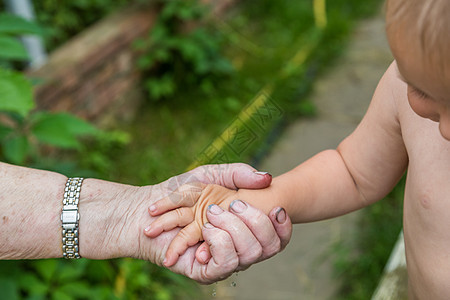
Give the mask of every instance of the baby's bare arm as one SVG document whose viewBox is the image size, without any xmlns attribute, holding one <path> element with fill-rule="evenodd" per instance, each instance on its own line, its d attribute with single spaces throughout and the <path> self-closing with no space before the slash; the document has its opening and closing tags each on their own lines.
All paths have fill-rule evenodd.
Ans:
<svg viewBox="0 0 450 300">
<path fill-rule="evenodd" d="M 406 91 L 406 85 L 399 79 L 395 63 L 393 63 L 380 81 L 367 112 L 362 121 L 354 132 L 350 135 L 334 150 L 328 150 L 321 152 L 292 170 L 273 179 L 271 187 L 261 190 L 239 190 L 239 198 L 257 207 L 266 212 L 273 206 L 280 206 L 285 208 L 294 223 L 300 223 L 320 220 L 344 214 L 366 206 L 384 197 L 396 184 L 404 172 L 408 163 L 408 156 L 405 147 L 398 117 L 397 102 Z"/>
<path fill-rule="evenodd" d="M 342 142 L 336 150 L 327 150 L 318 154 L 287 173 L 275 178 L 269 188 L 278 200 L 277 205 L 285 208 L 294 223 L 313 221 L 334 217 L 359 209 L 383 198 L 395 185 L 405 171 L 408 163 L 408 155 L 405 147 L 398 117 L 397 104 L 398 99 L 403 99 L 407 87 L 399 80 L 395 63 L 393 63 L 380 81 L 367 112 L 357 129 Z M 244 190 L 241 197 L 246 200 Z M 253 191 L 257 193 L 263 191 Z"/>
<path fill-rule="evenodd" d="M 270 188 L 279 200 L 278 205 L 285 208 L 294 223 L 306 222 L 320 220 L 337 216 L 362 208 L 383 198 L 395 185 L 405 171 L 408 163 L 408 156 L 404 143 L 397 108 L 399 99 L 403 99 L 406 92 L 406 86 L 398 77 L 396 64 L 394 62 L 386 72 L 377 87 L 368 110 L 363 119 L 354 132 L 341 142 L 336 150 L 327 150 L 318 154 L 292 170 L 274 179 Z"/>
</svg>

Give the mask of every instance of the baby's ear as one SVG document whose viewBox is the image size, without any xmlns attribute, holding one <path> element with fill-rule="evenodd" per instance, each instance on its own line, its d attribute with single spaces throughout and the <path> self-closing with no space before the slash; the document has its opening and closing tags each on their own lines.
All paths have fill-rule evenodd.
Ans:
<svg viewBox="0 0 450 300">
<path fill-rule="evenodd" d="M 190 207 L 194 205 L 202 194 L 203 190 L 207 185 L 203 183 L 199 182 L 191 182 L 178 187 L 172 192 L 167 196 L 159 200 L 152 204 L 149 208 L 149 212 L 151 216 L 156 216 L 168 211 L 174 209 L 181 207 Z"/>
</svg>

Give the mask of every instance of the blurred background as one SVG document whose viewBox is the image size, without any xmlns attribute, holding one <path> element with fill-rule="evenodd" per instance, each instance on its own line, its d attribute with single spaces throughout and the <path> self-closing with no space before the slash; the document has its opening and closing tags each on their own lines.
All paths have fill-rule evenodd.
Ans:
<svg viewBox="0 0 450 300">
<path fill-rule="evenodd" d="M 66 175 L 93 177 L 136 185 L 155 184 L 202 164 L 232 162 L 244 162 L 260 167 L 286 131 L 296 121 L 315 119 L 320 112 L 312 98 L 318 81 L 336 68 L 361 20 L 381 15 L 383 0 L 298 0 L 258 1 L 214 0 L 155 1 L 147 0 L 86 0 L 66 1 L 50 0 L 20 1 L 0 1 L 0 161 L 60 172 Z M 216 297 L 216 288 L 202 288 L 190 280 L 147 262 L 130 259 L 103 261 L 80 260 L 73 262 L 52 259 L 35 261 L 0 261 L 0 299 L 207 299 Z M 331 248 L 333 278 L 340 278 L 333 299 L 367 299 L 373 294 L 401 227 L 402 191 L 398 187 L 389 197 L 391 201 L 381 201 L 358 215 L 351 243 L 335 242 Z M 352 107 L 342 109 L 352 115 Z"/>
</svg>

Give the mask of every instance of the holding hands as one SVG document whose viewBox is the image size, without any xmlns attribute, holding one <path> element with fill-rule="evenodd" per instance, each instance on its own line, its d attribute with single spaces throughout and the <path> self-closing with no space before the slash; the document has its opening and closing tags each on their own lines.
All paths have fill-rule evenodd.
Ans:
<svg viewBox="0 0 450 300">
<path fill-rule="evenodd" d="M 255 189 L 270 186 L 271 176 L 265 173 L 256 172 L 253 168 L 243 164 L 231 164 L 229 165 L 203 166 L 189 172 L 170 179 L 160 185 L 162 189 L 161 200 L 150 205 L 150 226 L 140 232 L 153 239 L 140 240 L 143 246 L 151 244 L 150 253 L 140 252 L 144 256 L 151 254 L 150 260 L 164 265 L 174 271 L 185 275 L 199 282 L 208 283 L 226 278 L 234 272 L 245 269 L 252 264 L 268 258 L 281 251 L 289 241 L 293 225 L 282 208 L 274 208 L 268 216 L 259 210 L 237 199 L 238 193 L 237 188 Z M 155 257 L 154 249 L 162 249 Z M 152 217 L 161 215 L 157 220 Z M 197 243 L 203 240 L 206 241 L 201 244 Z M 231 203 L 231 210 L 227 211 Z M 223 184 L 224 187 L 215 184 Z M 181 231 L 178 227 L 184 227 Z"/>
<path fill-rule="evenodd" d="M 224 209 L 227 210 L 231 202 L 235 199 L 238 192 L 213 184 L 208 185 L 197 182 L 185 184 L 173 193 L 152 205 L 149 210 L 150 215 L 155 216 L 161 215 L 158 219 L 145 229 L 145 234 L 149 237 L 154 238 L 163 232 L 171 230 L 178 227 L 183 227 L 171 243 L 166 253 L 166 258 L 165 265 L 170 266 L 174 264 L 180 255 L 184 253 L 187 248 L 196 244 L 200 241 L 203 241 L 202 229 L 206 224 L 206 228 L 210 228 L 212 224 L 207 224 L 207 211 L 214 215 L 218 215 L 222 213 Z M 246 205 L 241 202 L 241 206 Z M 242 207 L 241 212 L 243 211 L 244 207 Z"/>
<path fill-rule="evenodd" d="M 188 197 L 185 193 L 173 193 L 178 187 L 196 182 L 199 189 L 209 184 L 218 184 L 233 190 L 222 189 L 228 193 L 235 193 L 234 189 L 243 188 L 256 189 L 268 187 L 271 182 L 271 176 L 267 174 L 257 174 L 253 168 L 243 164 L 239 164 L 204 166 L 172 178 L 160 184 L 140 187 L 89 178 L 79 182 L 75 193 L 70 183 L 70 197 L 76 198 L 67 204 L 68 178 L 58 173 L 21 167 L 0 163 L 1 178 L 0 187 L 4 195 L 0 202 L 0 210 L 3 216 L 0 228 L 0 259 L 27 259 L 60 258 L 67 249 L 87 259 L 108 259 L 122 257 L 130 257 L 148 260 L 159 265 L 163 264 L 169 244 L 174 240 L 178 241 L 179 228 L 158 230 L 158 236 L 151 239 L 144 234 L 144 226 L 156 222 L 156 218 L 148 214 L 147 209 L 159 199 L 172 195 L 181 197 L 180 203 L 190 199 L 193 205 L 196 199 Z M 210 210 L 206 215 L 209 221 L 207 226 L 198 225 L 196 232 L 204 237 L 205 243 L 190 242 L 182 243 L 183 251 L 168 251 L 169 260 L 165 263 L 173 271 L 187 276 L 201 283 L 209 283 L 226 278 L 234 272 L 280 251 L 289 240 L 291 232 L 291 222 L 286 218 L 276 222 L 274 213 L 269 217 L 249 206 L 240 213 Z M 63 227 L 69 231 L 62 239 Z M 33 224 L 24 231 L 24 219 L 26 224 Z M 162 221 L 158 221 L 153 228 L 158 228 Z M 187 219 L 180 224 L 187 224 L 191 222 Z M 169 253 L 180 253 L 175 255 Z"/>
</svg>

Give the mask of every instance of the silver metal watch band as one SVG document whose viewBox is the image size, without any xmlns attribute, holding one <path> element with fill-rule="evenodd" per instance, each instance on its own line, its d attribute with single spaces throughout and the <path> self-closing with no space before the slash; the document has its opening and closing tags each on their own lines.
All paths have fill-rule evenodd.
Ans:
<svg viewBox="0 0 450 300">
<path fill-rule="evenodd" d="M 67 259 L 76 259 L 81 258 L 79 251 L 78 226 L 80 215 L 78 211 L 78 206 L 80 195 L 81 185 L 84 178 L 69 178 L 66 183 L 63 201 L 63 207 L 61 215 L 62 227 L 62 245 L 63 257 Z"/>
</svg>

